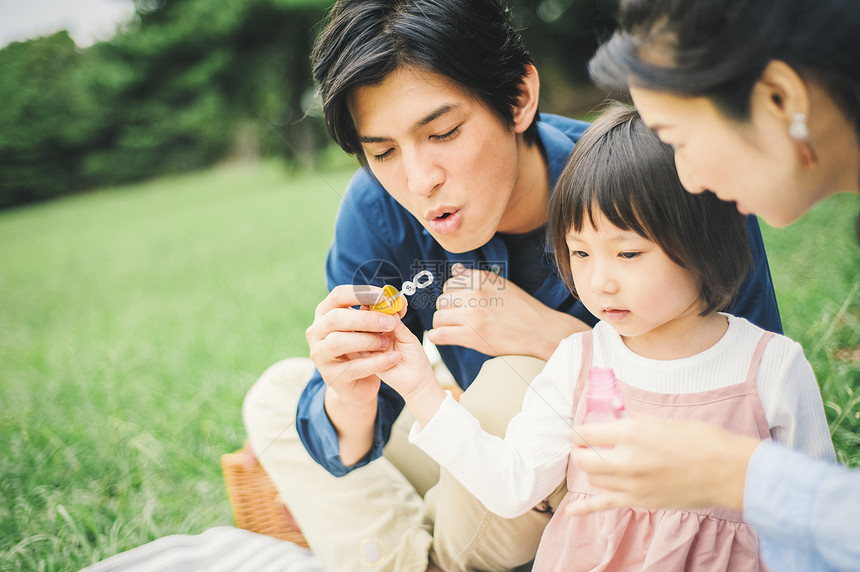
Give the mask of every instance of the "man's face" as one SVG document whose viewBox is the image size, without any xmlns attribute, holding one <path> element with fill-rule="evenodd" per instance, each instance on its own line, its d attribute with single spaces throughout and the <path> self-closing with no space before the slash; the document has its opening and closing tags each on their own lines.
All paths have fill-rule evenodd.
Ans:
<svg viewBox="0 0 860 572">
<path fill-rule="evenodd" d="M 369 167 L 386 190 L 419 221 L 444 248 L 451 252 L 464 252 L 483 246 L 497 231 L 516 230 L 517 210 L 511 202 L 528 202 L 511 200 L 519 183 L 521 146 L 514 130 L 463 87 L 444 76 L 419 68 L 410 67 L 397 70 L 378 85 L 357 88 L 350 97 L 350 109 Z"/>
</svg>

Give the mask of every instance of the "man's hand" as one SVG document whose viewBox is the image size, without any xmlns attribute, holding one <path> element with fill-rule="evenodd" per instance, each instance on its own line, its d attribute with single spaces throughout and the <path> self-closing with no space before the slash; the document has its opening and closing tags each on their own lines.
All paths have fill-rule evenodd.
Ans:
<svg viewBox="0 0 860 572">
<path fill-rule="evenodd" d="M 396 353 L 383 351 L 392 343 L 392 332 L 399 321 L 397 317 L 373 311 L 357 310 L 353 306 L 366 307 L 381 300 L 381 288 L 345 285 L 334 288 L 316 308 L 314 323 L 305 331 L 310 348 L 310 356 L 328 387 L 325 396 L 325 409 L 338 435 L 341 460 L 347 466 L 355 463 L 365 455 L 373 443 L 373 429 L 377 412 L 377 399 L 380 383 L 377 373 L 390 367 L 399 359 Z M 400 315 L 405 314 L 405 306 Z"/>
<path fill-rule="evenodd" d="M 442 294 L 437 300 L 432 329 L 427 334 L 430 340 L 437 345 L 461 345 L 491 356 L 511 354 L 528 355 L 547 360 L 562 339 L 576 332 L 588 329 L 586 324 L 567 314 L 553 310 L 504 278 L 488 271 L 468 269 L 457 263 L 452 269 L 453 276 L 445 282 Z"/>
<path fill-rule="evenodd" d="M 306 336 L 310 349 L 310 356 L 326 384 L 343 399 L 359 402 L 375 401 L 379 386 L 379 379 L 376 373 L 391 366 L 394 356 L 384 351 L 391 344 L 391 334 L 398 321 L 396 317 L 377 312 L 356 310 L 353 306 L 365 307 L 380 300 L 382 289 L 374 287 L 344 285 L 334 288 L 316 308 L 314 321 L 306 331 Z"/>
</svg>

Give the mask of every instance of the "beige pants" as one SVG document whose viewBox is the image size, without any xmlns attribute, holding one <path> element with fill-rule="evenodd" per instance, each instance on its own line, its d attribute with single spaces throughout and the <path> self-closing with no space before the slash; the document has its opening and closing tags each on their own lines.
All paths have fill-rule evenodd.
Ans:
<svg viewBox="0 0 860 572">
<path fill-rule="evenodd" d="M 509 570 L 532 560 L 542 532 L 551 514 L 532 510 L 515 519 L 504 519 L 490 512 L 443 469 L 406 438 L 413 419 L 406 408 L 398 419 L 382 457 L 337 479 L 309 457 L 294 428 L 298 397 L 315 369 L 309 358 L 292 358 L 274 364 L 260 378 L 245 397 L 243 414 L 251 445 L 282 496 L 314 552 L 331 572 L 367 570 L 422 572 L 428 567 L 428 557 L 447 572 L 474 570 Z M 490 433 L 502 436 L 511 417 L 519 411 L 526 388 L 545 363 L 533 357 L 505 356 L 488 361 L 460 401 Z M 556 507 L 564 492 L 563 482 L 553 495 L 550 504 Z"/>
</svg>

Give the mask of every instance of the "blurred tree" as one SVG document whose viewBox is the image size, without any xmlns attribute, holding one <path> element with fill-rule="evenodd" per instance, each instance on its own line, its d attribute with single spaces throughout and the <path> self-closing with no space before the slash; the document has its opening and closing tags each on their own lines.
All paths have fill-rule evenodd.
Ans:
<svg viewBox="0 0 860 572">
<path fill-rule="evenodd" d="M 585 114 L 602 101 L 605 95 L 591 84 L 587 74 L 587 64 L 600 42 L 608 37 L 615 28 L 615 17 L 618 0 L 507 0 L 511 8 L 514 23 L 521 31 L 521 35 L 535 62 L 541 76 L 541 98 L 543 111 L 579 116 Z"/>
<path fill-rule="evenodd" d="M 0 52 L 0 176 L 0 208 L 20 203 L 48 198 L 69 191 L 69 181 L 75 180 L 77 165 L 82 153 L 81 144 L 89 140 L 100 127 L 98 119 L 85 120 L 87 103 L 83 95 L 76 71 L 81 57 L 73 41 L 65 31 L 29 42 L 11 44 Z"/>
<path fill-rule="evenodd" d="M 215 0 L 174 0 L 154 5 L 151 0 L 138 0 L 139 24 L 103 47 L 110 58 L 135 72 L 113 87 L 121 113 L 114 118 L 118 127 L 113 144 L 89 156 L 85 173 L 100 180 L 126 180 L 147 175 L 200 167 L 238 150 L 243 155 L 261 153 L 294 158 L 303 150 L 309 156 L 314 156 L 319 122 L 302 122 L 302 98 L 311 87 L 308 55 L 313 39 L 313 26 L 322 18 L 327 2 L 303 0 L 236 0 L 226 3 Z"/>
<path fill-rule="evenodd" d="M 262 155 L 277 155 L 293 161 L 309 162 L 328 140 L 320 119 L 307 116 L 313 100 L 309 55 L 317 31 L 332 0 L 136 0 L 136 19 L 111 40 L 81 51 L 65 32 L 33 41 L 9 44 L 0 55 L 0 208 L 88 188 L 203 167 L 228 157 L 256 158 Z M 588 92 L 585 66 L 601 35 L 611 30 L 615 0 L 509 0 L 514 18 L 540 70 L 542 81 L 541 110 L 580 115 L 595 105 L 603 93 Z"/>
<path fill-rule="evenodd" d="M 291 160 L 311 158 L 326 140 L 320 120 L 303 121 L 303 105 L 313 94 L 308 58 L 317 25 L 322 19 L 329 1 L 311 0 L 137 0 L 137 20 L 111 40 L 81 51 L 65 32 L 27 42 L 13 43 L 0 51 L 0 187 L 0 208 L 37 200 L 93 186 L 125 182 L 166 173 L 203 167 L 234 153 L 247 156 L 279 155 Z"/>
</svg>

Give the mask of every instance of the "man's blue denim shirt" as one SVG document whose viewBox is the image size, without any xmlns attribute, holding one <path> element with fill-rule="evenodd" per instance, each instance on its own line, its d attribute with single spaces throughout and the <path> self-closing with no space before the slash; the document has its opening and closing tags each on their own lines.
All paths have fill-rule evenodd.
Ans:
<svg viewBox="0 0 860 572">
<path fill-rule="evenodd" d="M 327 260 L 326 270 L 328 289 L 344 284 L 381 286 L 389 283 L 397 287 L 423 269 L 431 270 L 435 279 L 432 285 L 409 298 L 409 309 L 403 321 L 419 339 L 431 328 L 436 299 L 454 264 L 459 262 L 470 268 L 487 269 L 507 278 L 508 254 L 504 243 L 497 235 L 477 250 L 456 254 L 445 251 L 410 213 L 390 196 L 367 168 L 362 168 L 354 175 L 343 197 L 337 218 L 334 239 Z M 383 446 L 388 440 L 392 425 L 404 406 L 402 398 L 383 382 L 379 394 L 374 443 L 367 455 L 356 464 L 346 467 L 341 463 L 336 433 L 324 409 L 325 383 L 317 371 L 305 387 L 298 404 L 296 421 L 298 434 L 311 456 L 334 476 L 341 476 L 381 456 Z M 781 334 L 781 324 L 771 278 L 757 219 L 750 215 L 747 222 L 754 264 L 741 289 L 740 296 L 725 311 L 745 318 L 765 329 Z M 551 187 L 555 185 L 569 154 L 588 124 L 584 122 L 542 113 L 537 126 L 541 143 L 548 161 Z M 542 285 L 530 294 L 547 306 L 574 316 L 592 326 L 597 321 L 569 291 L 556 273 L 549 245 L 540 262 L 552 271 Z M 438 346 L 444 362 L 462 389 L 467 388 L 489 356 L 461 346 Z"/>
</svg>

